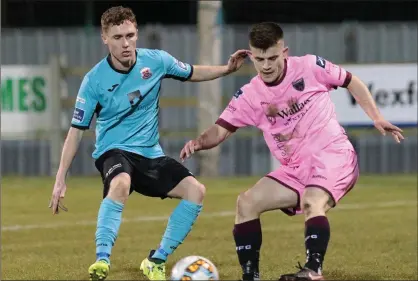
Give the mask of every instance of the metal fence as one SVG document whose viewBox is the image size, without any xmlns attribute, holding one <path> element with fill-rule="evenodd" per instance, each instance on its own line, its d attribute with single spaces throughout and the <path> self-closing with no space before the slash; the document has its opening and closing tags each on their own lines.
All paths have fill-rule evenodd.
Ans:
<svg viewBox="0 0 418 281">
<path fill-rule="evenodd" d="M 352 139 L 359 156 L 359 165 L 362 172 L 371 173 L 416 173 L 418 169 L 417 165 L 418 153 L 418 141 L 416 136 L 407 138 L 402 145 L 396 144 L 392 139 L 379 136 Z M 222 145 L 219 168 L 221 176 L 256 175 L 262 175 L 270 172 L 270 152 L 261 137 L 233 137 Z M 3 175 L 48 176 L 50 172 L 49 157 L 49 143 L 44 140 L 31 140 L 27 141 L 2 141 L 2 149 L 1 166 Z M 90 139 L 84 139 L 81 144 L 70 171 L 72 175 L 92 175 L 97 174 L 91 154 L 94 148 L 94 141 Z M 162 139 L 162 145 L 168 155 L 177 157 L 184 143 L 182 139 Z M 184 164 L 195 174 L 199 174 L 199 168 L 195 157 Z"/>
<path fill-rule="evenodd" d="M 318 54 L 336 63 L 374 63 L 417 62 L 417 26 L 416 22 L 400 23 L 385 23 L 363 24 L 353 23 L 322 25 L 284 25 L 285 39 L 290 49 L 291 55 Z M 70 66 L 92 66 L 106 55 L 106 48 L 102 45 L 99 29 L 2 29 L 1 55 L 3 64 L 47 64 L 51 54 L 61 54 Z M 410 138 L 402 145 L 396 145 L 386 138 L 368 136 L 353 140 L 360 155 L 360 167 L 363 172 L 383 173 L 394 172 L 417 172 L 417 137 Z M 270 154 L 260 134 L 259 136 L 234 136 L 222 145 L 222 153 L 220 167 L 220 175 L 260 175 L 270 171 Z M 147 26 L 140 27 L 139 47 L 163 49 L 185 62 L 196 63 L 198 54 L 199 42 L 195 26 Z M 24 141 L 2 141 L 1 166 L 3 175 L 13 174 L 26 175 L 49 175 L 49 143 L 43 140 L 26 140 Z M 190 131 L 196 128 L 197 113 L 195 108 L 163 108 L 159 124 L 161 129 L 176 131 Z M 234 50 L 247 47 L 247 36 L 248 26 L 226 26 L 223 30 L 223 56 L 225 61 Z M 84 139 L 71 169 L 71 173 L 82 175 L 96 174 L 91 152 L 94 148 L 94 140 Z M 189 97 L 194 95 L 197 89 L 195 84 L 167 80 L 163 82 L 162 95 L 169 97 Z M 188 136 L 161 138 L 161 143 L 167 154 L 176 158 Z M 247 82 L 248 77 L 227 77 L 222 80 L 223 95 L 229 97 L 241 86 Z M 82 77 L 68 77 L 67 82 L 69 96 L 76 96 Z M 186 164 L 194 173 L 200 172 L 196 160 L 193 159 Z"/>
</svg>

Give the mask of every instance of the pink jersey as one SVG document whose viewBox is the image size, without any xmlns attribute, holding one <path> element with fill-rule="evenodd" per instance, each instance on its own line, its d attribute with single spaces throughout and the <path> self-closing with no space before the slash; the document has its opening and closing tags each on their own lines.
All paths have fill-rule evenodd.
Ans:
<svg viewBox="0 0 418 281">
<path fill-rule="evenodd" d="M 259 76 L 254 77 L 250 82 L 237 91 L 227 107 L 215 123 L 233 132 L 242 127 L 249 126 L 254 126 L 260 129 L 271 152 L 283 165 L 298 166 L 306 158 L 330 145 L 337 149 L 342 148 L 353 149 L 343 129 L 337 121 L 334 105 L 330 98 L 330 91 L 339 87 L 347 87 L 351 79 L 351 73 L 336 65 L 318 56 L 312 55 L 307 55 L 300 57 L 290 57 L 285 61 L 284 74 L 280 80 L 273 86 L 266 85 Z M 270 117 L 266 115 L 268 104 L 274 104 L 278 109 L 277 115 Z"/>
</svg>

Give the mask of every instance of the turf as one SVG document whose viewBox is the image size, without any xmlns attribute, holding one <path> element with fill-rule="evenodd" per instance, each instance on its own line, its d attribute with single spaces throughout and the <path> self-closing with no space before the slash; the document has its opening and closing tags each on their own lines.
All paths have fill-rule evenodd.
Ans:
<svg viewBox="0 0 418 281">
<path fill-rule="evenodd" d="M 69 212 L 53 216 L 47 207 L 53 184 L 53 178 L 2 178 L 2 214 L 2 262 L 2 279 L 51 280 L 87 280 L 87 268 L 95 259 L 94 237 L 96 218 L 102 192 L 100 178 L 69 178 L 66 202 Z M 417 280 L 417 175 L 392 175 L 388 176 L 362 176 L 357 186 L 329 215 L 332 230 L 329 248 L 325 262 L 324 275 L 331 280 Z M 201 179 L 208 189 L 203 212 L 186 241 L 169 259 L 167 274 L 175 261 L 187 255 L 202 255 L 213 261 L 217 266 L 223 280 L 237 280 L 240 276 L 232 234 L 234 207 L 237 195 L 256 182 L 257 178 L 223 178 L 219 179 Z M 144 278 L 139 271 L 140 261 L 147 256 L 149 250 L 157 245 L 165 228 L 166 219 L 179 201 L 146 198 L 134 193 L 127 204 L 124 214 L 124 220 L 112 256 L 112 265 L 109 280 L 138 280 Z M 282 274 L 294 270 L 298 261 L 304 263 L 303 227 L 303 216 L 289 217 L 278 211 L 262 215 L 263 237 L 263 247 L 261 253 L 262 280 L 276 280 Z"/>
</svg>

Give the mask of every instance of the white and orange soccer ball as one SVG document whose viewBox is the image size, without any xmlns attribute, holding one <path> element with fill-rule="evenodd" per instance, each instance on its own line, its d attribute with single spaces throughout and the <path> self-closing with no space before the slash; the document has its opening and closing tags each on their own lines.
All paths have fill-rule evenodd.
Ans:
<svg viewBox="0 0 418 281">
<path fill-rule="evenodd" d="M 219 280 L 219 274 L 217 269 L 211 261 L 206 258 L 199 256 L 188 256 L 178 261 L 174 266 L 172 270 L 170 280 Z"/>
</svg>

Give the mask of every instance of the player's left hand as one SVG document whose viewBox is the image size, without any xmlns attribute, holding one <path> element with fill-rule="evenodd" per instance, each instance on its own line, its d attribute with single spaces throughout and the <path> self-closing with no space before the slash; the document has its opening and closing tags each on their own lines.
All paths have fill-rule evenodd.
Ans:
<svg viewBox="0 0 418 281">
<path fill-rule="evenodd" d="M 230 57 L 228 61 L 228 72 L 231 73 L 237 71 L 243 64 L 245 60 L 249 55 L 249 51 L 247 50 L 242 49 L 237 51 L 233 54 Z"/>
<path fill-rule="evenodd" d="M 375 126 L 377 130 L 379 130 L 381 134 L 385 136 L 386 134 L 386 132 L 390 132 L 397 143 L 400 143 L 404 138 L 402 134 L 403 130 L 398 127 L 392 124 L 384 119 L 379 119 L 375 121 L 374 122 L 374 126 Z"/>
</svg>

